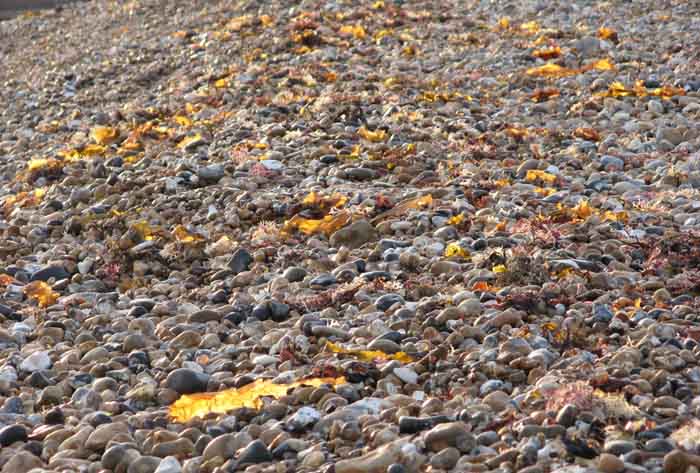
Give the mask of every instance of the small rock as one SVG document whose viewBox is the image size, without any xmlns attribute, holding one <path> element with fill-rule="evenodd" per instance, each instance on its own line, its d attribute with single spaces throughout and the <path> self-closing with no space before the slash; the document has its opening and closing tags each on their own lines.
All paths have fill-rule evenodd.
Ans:
<svg viewBox="0 0 700 473">
<path fill-rule="evenodd" d="M 457 273 L 461 271 L 461 265 L 455 262 L 444 260 L 440 260 L 442 261 L 437 261 L 430 266 L 430 273 L 437 276 L 443 274 L 450 274 Z"/>
<path fill-rule="evenodd" d="M 19 424 L 13 424 L 0 429 L 0 446 L 6 447 L 16 442 L 26 442 L 28 437 L 27 427 Z"/>
<path fill-rule="evenodd" d="M 418 374 L 413 370 L 409 368 L 405 367 L 397 367 L 399 368 L 394 368 L 393 373 L 400 379 L 405 383 L 410 384 L 417 384 L 418 380 Z"/>
<path fill-rule="evenodd" d="M 23 371 L 30 372 L 32 373 L 37 371 L 49 369 L 52 365 L 48 352 L 44 351 L 38 351 L 33 353 L 23 360 L 20 365 L 20 369 Z"/>
<path fill-rule="evenodd" d="M 461 455 L 460 451 L 456 448 L 452 447 L 447 447 L 436 454 L 432 457 L 430 463 L 432 467 L 437 469 L 444 470 L 451 470 L 457 463 Z"/>
<path fill-rule="evenodd" d="M 163 458 L 154 473 L 182 473 L 182 468 L 177 458 L 173 456 L 170 456 Z"/>
<path fill-rule="evenodd" d="M 578 415 L 578 407 L 572 404 L 567 404 L 561 408 L 557 414 L 556 418 L 556 422 L 561 425 L 565 427 L 571 427 L 575 422 Z"/>
<path fill-rule="evenodd" d="M 305 269 L 300 267 L 293 266 L 288 268 L 284 271 L 283 276 L 290 282 L 297 282 L 301 281 L 305 278 L 307 273 Z"/>
<path fill-rule="evenodd" d="M 300 432 L 314 425 L 323 416 L 320 412 L 312 407 L 304 406 L 297 410 L 286 422 L 287 429 L 293 432 Z"/>
<path fill-rule="evenodd" d="M 401 455 L 401 443 L 397 442 L 392 442 L 381 447 L 362 456 L 354 458 L 339 460 L 335 465 L 335 473 L 380 473 L 388 470 L 391 465 L 399 462 Z M 397 467 L 393 467 L 392 471 L 397 471 Z"/>
<path fill-rule="evenodd" d="M 395 304 L 398 303 L 404 303 L 403 297 L 398 294 L 392 294 L 386 294 L 378 298 L 375 302 L 375 307 L 381 311 L 385 311 Z"/>
<path fill-rule="evenodd" d="M 266 445 L 260 440 L 253 440 L 248 446 L 244 448 L 237 460 L 237 465 L 239 468 L 244 465 L 263 463 L 272 461 L 273 458 Z"/>
<path fill-rule="evenodd" d="M 252 262 L 253 262 L 253 258 L 249 251 L 244 248 L 238 248 L 229 260 L 227 265 L 234 275 L 237 275 L 249 269 Z"/>
<path fill-rule="evenodd" d="M 448 447 L 457 447 L 462 453 L 467 453 L 476 447 L 476 440 L 473 434 L 469 430 L 467 425 L 463 422 L 451 422 L 438 425 L 427 432 L 424 437 L 424 441 L 427 449 L 436 452 Z"/>
<path fill-rule="evenodd" d="M 595 56 L 600 50 L 600 39 L 590 36 L 585 36 L 574 43 L 574 47 L 580 56 L 587 58 Z"/>
<path fill-rule="evenodd" d="M 483 306 L 481 302 L 477 299 L 470 298 L 463 301 L 459 304 L 458 309 L 463 313 L 465 317 L 476 317 L 480 315 L 483 311 Z"/>
<path fill-rule="evenodd" d="M 264 160 L 260 161 L 260 163 L 263 167 L 269 171 L 278 172 L 280 172 L 284 170 L 285 166 L 281 161 L 269 159 Z"/>
<path fill-rule="evenodd" d="M 111 440 L 118 434 L 128 434 L 129 430 L 128 426 L 123 422 L 114 422 L 100 425 L 93 431 L 89 435 L 84 447 L 94 451 L 103 451 L 107 444 Z"/>
<path fill-rule="evenodd" d="M 44 465 L 40 458 L 27 451 L 20 450 L 12 453 L 12 454 L 1 470 L 2 473 L 20 473 L 29 472 L 30 470 L 42 468 Z"/>
<path fill-rule="evenodd" d="M 604 447 L 604 451 L 613 455 L 621 455 L 629 452 L 635 449 L 635 445 L 634 442 L 625 440 L 612 440 L 605 443 Z"/>
<path fill-rule="evenodd" d="M 600 455 L 598 462 L 598 466 L 599 470 L 603 473 L 621 473 L 625 470 L 625 466 L 623 461 L 619 458 L 617 456 L 606 453 Z"/>
<path fill-rule="evenodd" d="M 202 180 L 211 182 L 215 183 L 222 179 L 225 175 L 224 166 L 221 164 L 212 164 L 212 165 L 200 167 L 197 171 L 197 176 Z"/>
<path fill-rule="evenodd" d="M 208 443 L 202 454 L 204 463 L 214 458 L 219 457 L 225 460 L 232 458 L 237 451 L 254 440 L 246 433 L 242 432 L 237 434 L 225 434 L 217 437 Z"/>
<path fill-rule="evenodd" d="M 198 372 L 185 368 L 178 368 L 170 373 L 167 377 L 164 386 L 181 394 L 189 394 L 206 391 L 209 378 L 207 374 Z"/>
<path fill-rule="evenodd" d="M 70 277 L 70 273 L 67 272 L 62 266 L 58 266 L 52 265 L 43 268 L 35 272 L 31 276 L 31 281 L 47 281 L 52 278 L 57 281 L 60 280 L 65 279 Z"/>
<path fill-rule="evenodd" d="M 498 390 L 490 393 L 486 395 L 483 399 L 483 403 L 488 405 L 493 411 L 497 413 L 503 411 L 506 407 L 512 401 L 509 395 L 502 391 Z"/>
<path fill-rule="evenodd" d="M 330 238 L 330 244 L 334 247 L 338 248 L 344 246 L 350 249 L 358 248 L 368 242 L 377 238 L 378 234 L 375 228 L 366 220 L 359 220 L 333 233 Z"/>
<path fill-rule="evenodd" d="M 127 473 L 154 473 L 160 464 L 161 460 L 160 458 L 152 456 L 141 456 L 141 457 L 132 462 L 127 469 Z"/>
</svg>

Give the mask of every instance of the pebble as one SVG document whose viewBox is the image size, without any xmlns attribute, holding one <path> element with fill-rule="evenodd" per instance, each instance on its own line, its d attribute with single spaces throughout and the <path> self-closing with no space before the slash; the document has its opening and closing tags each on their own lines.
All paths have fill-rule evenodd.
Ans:
<svg viewBox="0 0 700 473">
<path fill-rule="evenodd" d="M 178 393 L 183 394 L 187 394 L 206 391 L 209 376 L 204 373 L 197 372 L 186 368 L 181 368 L 171 371 L 165 381 L 165 387 L 169 388 Z"/>
<path fill-rule="evenodd" d="M 273 460 L 272 456 L 263 442 L 259 440 L 254 440 L 247 445 L 241 452 L 237 460 L 237 464 L 239 468 L 243 465 L 255 464 L 268 462 Z"/>
<path fill-rule="evenodd" d="M 235 251 L 231 257 L 228 262 L 228 267 L 234 275 L 238 275 L 243 272 L 248 270 L 250 266 L 253 261 L 252 255 L 244 248 L 240 248 Z"/>
<path fill-rule="evenodd" d="M 466 424 L 462 422 L 450 422 L 435 426 L 424 435 L 424 441 L 427 449 L 436 452 L 448 447 L 455 447 L 464 453 L 470 452 L 476 445 L 476 439 L 469 431 Z"/>
<path fill-rule="evenodd" d="M 495 412 L 500 412 L 508 406 L 511 401 L 510 396 L 506 393 L 502 391 L 493 391 L 486 395 L 483 399 L 483 403 L 489 406 Z"/>
<path fill-rule="evenodd" d="M 70 273 L 69 273 L 61 266 L 48 266 L 38 270 L 31 275 L 31 281 L 47 281 L 51 279 L 58 281 L 70 277 Z"/>
<path fill-rule="evenodd" d="M 15 424 L 6 426 L 0 429 L 0 445 L 4 447 L 11 445 L 16 442 L 25 442 L 28 437 L 28 433 L 26 427 L 19 424 Z"/>
<path fill-rule="evenodd" d="M 169 456 L 162 459 L 159 464 L 154 473 L 181 473 L 182 469 L 181 465 L 177 458 L 173 456 Z"/>
<path fill-rule="evenodd" d="M 283 276 L 290 282 L 296 282 L 303 281 L 307 274 L 306 270 L 300 267 L 289 267 L 284 271 Z"/>
<path fill-rule="evenodd" d="M 410 368 L 403 367 L 393 368 L 393 373 L 400 379 L 405 383 L 410 384 L 417 384 L 418 380 L 418 374 Z"/>
<path fill-rule="evenodd" d="M 20 366 L 20 370 L 32 373 L 35 372 L 48 369 L 52 366 L 52 362 L 48 352 L 44 351 L 38 351 L 33 353 L 27 357 L 21 362 Z"/>
<path fill-rule="evenodd" d="M 635 444 L 633 442 L 624 440 L 613 440 L 605 443 L 604 448 L 604 452 L 614 455 L 621 455 L 627 453 L 631 451 L 635 448 Z"/>
<path fill-rule="evenodd" d="M 330 244 L 335 247 L 339 247 L 344 246 L 350 249 L 358 248 L 367 243 L 373 240 L 377 237 L 377 233 L 374 227 L 366 220 L 359 220 L 337 231 L 330 236 Z"/>
<path fill-rule="evenodd" d="M 606 473 L 622 473 L 625 469 L 625 465 L 623 461 L 616 456 L 606 453 L 600 455 L 598 462 L 598 467 L 601 472 Z"/>
<path fill-rule="evenodd" d="M 460 451 L 453 447 L 447 447 L 434 455 L 431 459 L 431 467 L 442 470 L 451 470 L 457 463 L 461 455 Z"/>
<path fill-rule="evenodd" d="M 39 457 L 27 451 L 18 450 L 20 451 L 15 451 L 2 468 L 2 473 L 27 472 L 42 468 L 45 466 Z"/>
</svg>

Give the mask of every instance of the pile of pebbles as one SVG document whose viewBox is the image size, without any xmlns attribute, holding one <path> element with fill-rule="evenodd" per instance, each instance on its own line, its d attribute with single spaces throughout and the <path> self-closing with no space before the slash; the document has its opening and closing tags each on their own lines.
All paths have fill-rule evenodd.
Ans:
<svg viewBox="0 0 700 473">
<path fill-rule="evenodd" d="M 272 1 L 97 0 L 0 22 L 0 472 L 191 473 L 320 471 L 324 473 L 504 472 L 698 472 L 700 468 L 700 314 L 700 136 L 699 15 L 694 2 L 592 1 Z M 259 379 L 285 384 L 328 377 L 326 385 L 293 387 L 282 397 L 262 397 L 256 405 L 179 421 L 170 415 L 170 406 L 184 395 L 241 388 Z"/>
</svg>

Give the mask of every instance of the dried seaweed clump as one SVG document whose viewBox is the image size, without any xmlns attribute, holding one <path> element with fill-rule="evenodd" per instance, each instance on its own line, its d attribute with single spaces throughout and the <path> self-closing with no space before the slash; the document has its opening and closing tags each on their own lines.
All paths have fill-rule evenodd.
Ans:
<svg viewBox="0 0 700 473">
<path fill-rule="evenodd" d="M 587 382 L 581 381 L 577 381 L 565 385 L 555 390 L 549 397 L 546 404 L 547 411 L 557 411 L 566 405 L 571 404 L 579 408 L 579 410 L 590 410 L 593 406 L 593 396 L 594 390 Z"/>
<path fill-rule="evenodd" d="M 358 278 L 348 283 L 339 286 L 335 288 L 328 289 L 319 293 L 306 296 L 293 297 L 285 301 L 289 305 L 294 309 L 302 311 L 317 310 L 345 303 L 350 302 L 358 291 L 369 282 L 361 278 Z"/>
<path fill-rule="evenodd" d="M 682 426 L 671 434 L 670 438 L 682 446 L 690 450 L 700 443 L 700 420 L 694 419 Z"/>
</svg>

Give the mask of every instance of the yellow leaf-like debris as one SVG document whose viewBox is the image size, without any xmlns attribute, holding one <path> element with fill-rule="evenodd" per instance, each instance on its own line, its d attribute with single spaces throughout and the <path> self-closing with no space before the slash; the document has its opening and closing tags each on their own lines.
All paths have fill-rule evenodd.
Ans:
<svg viewBox="0 0 700 473">
<path fill-rule="evenodd" d="M 636 95 L 635 90 L 626 88 L 624 84 L 618 81 L 614 81 L 609 87 L 609 91 L 603 95 L 614 97 L 622 97 Z"/>
<path fill-rule="evenodd" d="M 323 196 L 311 191 L 302 201 L 302 205 L 309 207 L 316 207 L 325 212 L 329 211 L 332 208 L 341 208 L 348 202 L 348 198 L 339 193 L 335 193 L 330 196 Z"/>
<path fill-rule="evenodd" d="M 537 194 L 541 195 L 544 197 L 546 197 L 555 193 L 556 189 L 550 187 L 544 188 L 540 187 L 536 187 L 534 190 Z"/>
<path fill-rule="evenodd" d="M 373 218 L 371 222 L 374 225 L 386 218 L 401 215 L 407 211 L 413 209 L 415 210 L 424 208 L 432 205 L 433 201 L 432 195 L 428 194 L 428 195 L 421 196 L 406 200 L 398 204 L 393 208 Z"/>
<path fill-rule="evenodd" d="M 657 96 L 667 100 L 674 96 L 681 96 L 685 95 L 685 90 L 681 88 L 666 85 L 659 88 L 651 89 L 653 90 L 648 91 L 649 95 Z"/>
<path fill-rule="evenodd" d="M 6 286 L 10 284 L 12 284 L 16 282 L 15 278 L 7 274 L 0 274 L 0 286 Z"/>
<path fill-rule="evenodd" d="M 539 50 L 533 52 L 533 56 L 541 59 L 546 60 L 557 58 L 561 55 L 561 49 L 558 45 L 554 47 L 552 47 Z"/>
<path fill-rule="evenodd" d="M 497 274 L 504 273 L 508 270 L 507 269 L 506 266 L 501 264 L 502 265 L 497 265 L 492 268 L 492 272 Z"/>
<path fill-rule="evenodd" d="M 54 304 L 59 297 L 59 294 L 53 291 L 50 285 L 43 281 L 35 281 L 24 286 L 23 291 L 27 297 L 37 300 L 41 307 L 47 307 Z"/>
<path fill-rule="evenodd" d="M 38 159 L 34 159 L 30 160 L 27 166 L 27 170 L 31 172 L 47 168 L 57 167 L 60 168 L 62 167 L 60 161 L 50 158 L 42 158 Z"/>
<path fill-rule="evenodd" d="M 355 25 L 346 25 L 341 27 L 339 31 L 343 34 L 347 35 L 351 35 L 358 39 L 364 39 L 366 36 L 366 32 L 363 26 L 359 24 Z"/>
<path fill-rule="evenodd" d="M 350 212 L 345 211 L 332 215 L 328 215 L 321 219 L 309 219 L 296 215 L 285 223 L 282 229 L 282 233 L 291 234 L 298 230 L 306 235 L 310 235 L 322 233 L 328 236 L 348 224 L 352 217 Z"/>
<path fill-rule="evenodd" d="M 464 214 L 459 214 L 454 216 L 449 219 L 448 219 L 447 223 L 450 225 L 461 225 L 465 219 L 465 218 Z"/>
<path fill-rule="evenodd" d="M 594 214 L 594 209 L 592 208 L 587 200 L 581 200 L 576 206 L 571 209 L 572 213 L 576 218 L 585 220 L 589 217 Z"/>
<path fill-rule="evenodd" d="M 607 415 L 616 418 L 627 418 L 632 419 L 642 417 L 643 413 L 638 408 L 627 401 L 623 394 L 609 393 L 596 389 L 593 393 L 593 402 L 598 406 L 602 408 Z"/>
<path fill-rule="evenodd" d="M 560 91 L 555 88 L 547 88 L 543 89 L 536 89 L 530 97 L 534 102 L 541 102 L 553 97 L 557 97 L 560 95 Z"/>
<path fill-rule="evenodd" d="M 553 63 L 549 63 L 538 67 L 528 69 L 526 72 L 527 75 L 545 77 L 564 77 L 574 75 L 577 73 L 577 70 L 573 69 L 566 68 Z"/>
<path fill-rule="evenodd" d="M 20 192 L 16 194 L 8 196 L 3 203 L 3 211 L 7 218 L 14 208 L 21 207 L 33 207 L 39 204 L 46 192 L 46 188 L 38 188 L 33 191 L 27 192 Z"/>
<path fill-rule="evenodd" d="M 186 128 L 191 127 L 193 123 L 191 119 L 190 118 L 183 115 L 174 115 L 173 120 L 179 125 Z"/>
<path fill-rule="evenodd" d="M 230 389 L 218 392 L 190 394 L 182 396 L 170 406 L 169 415 L 175 422 L 186 422 L 193 418 L 205 416 L 210 413 L 223 414 L 231 410 L 244 407 L 258 409 L 262 407 L 262 398 L 267 397 L 278 398 L 287 394 L 289 390 L 301 386 L 310 386 L 317 387 L 325 384 L 338 385 L 346 382 L 344 377 L 336 378 L 312 378 L 289 384 L 276 384 L 269 380 L 259 379 L 247 385 L 237 389 Z"/>
<path fill-rule="evenodd" d="M 598 95 L 606 97 L 626 97 L 628 96 L 645 97 L 649 95 L 660 97 L 665 100 L 667 100 L 678 95 L 685 95 L 685 90 L 681 88 L 665 85 L 661 87 L 652 89 L 647 89 L 642 80 L 637 80 L 633 88 L 626 87 L 623 83 L 616 81 L 610 84 L 608 91 L 598 94 Z"/>
<path fill-rule="evenodd" d="M 409 363 L 413 361 L 413 358 L 404 352 L 399 352 L 392 354 L 388 354 L 378 350 L 371 351 L 369 350 L 348 350 L 338 345 L 331 342 L 327 342 L 326 346 L 330 351 L 334 353 L 351 355 L 356 357 L 363 361 L 371 362 L 378 360 L 384 361 L 395 360 L 405 363 Z"/>
<path fill-rule="evenodd" d="M 596 69 L 594 70 L 605 71 L 615 70 L 615 67 L 609 59 L 605 58 L 604 59 L 600 59 L 592 63 L 586 65 L 582 67 L 581 71 L 586 71 Z"/>
<path fill-rule="evenodd" d="M 525 32 L 529 34 L 534 34 L 540 31 L 540 25 L 535 21 L 529 21 L 531 22 L 527 22 L 520 25 L 520 29 Z"/>
<path fill-rule="evenodd" d="M 106 151 L 106 148 L 104 146 L 95 144 L 87 144 L 80 152 L 81 157 L 91 157 L 103 155 Z"/>
<path fill-rule="evenodd" d="M 185 226 L 181 225 L 177 225 L 172 232 L 173 237 L 179 242 L 184 243 L 195 243 L 204 241 L 204 238 L 200 235 L 190 232 Z"/>
<path fill-rule="evenodd" d="M 444 253 L 445 257 L 449 257 L 456 256 L 464 258 L 469 258 L 471 254 L 457 243 L 450 243 L 445 249 Z"/>
<path fill-rule="evenodd" d="M 267 27 L 271 26 L 275 23 L 274 18 L 269 15 L 262 15 L 258 18 L 260 22 L 263 27 Z"/>
<path fill-rule="evenodd" d="M 194 135 L 186 137 L 179 142 L 177 146 L 178 148 L 185 149 L 194 145 L 198 143 L 202 142 L 202 138 L 201 134 L 198 133 Z"/>
<path fill-rule="evenodd" d="M 551 174 L 541 170 L 528 170 L 526 176 L 526 181 L 532 181 L 541 180 L 549 184 L 551 184 L 555 182 L 557 178 L 554 174 Z"/>
<path fill-rule="evenodd" d="M 380 129 L 380 130 L 373 131 L 367 130 L 363 125 L 358 131 L 358 135 L 364 139 L 373 142 L 383 142 L 386 138 L 386 131 Z"/>
<path fill-rule="evenodd" d="M 612 212 L 614 211 L 607 211 L 603 213 L 602 217 L 604 221 L 613 221 L 625 223 L 629 220 L 629 215 L 624 211 Z"/>
<path fill-rule="evenodd" d="M 119 137 L 119 130 L 115 128 L 111 127 L 103 126 L 96 126 L 91 131 L 91 137 L 97 144 L 102 145 L 107 145 L 112 143 L 116 141 Z"/>
<path fill-rule="evenodd" d="M 598 37 L 604 40 L 609 40 L 614 42 L 618 40 L 618 35 L 616 31 L 610 28 L 604 27 L 600 27 L 598 31 Z"/>
<path fill-rule="evenodd" d="M 580 127 L 575 129 L 573 135 L 576 137 L 584 139 L 590 141 L 600 141 L 600 135 L 594 128 L 588 128 Z"/>
<path fill-rule="evenodd" d="M 511 127 L 506 128 L 505 132 L 510 136 L 518 140 L 522 140 L 523 138 L 527 137 L 529 133 L 527 129 L 515 126 Z"/>
<path fill-rule="evenodd" d="M 156 230 L 148 224 L 148 222 L 142 220 L 131 224 L 130 227 L 141 239 L 146 241 L 150 241 L 155 239 Z"/>
</svg>

